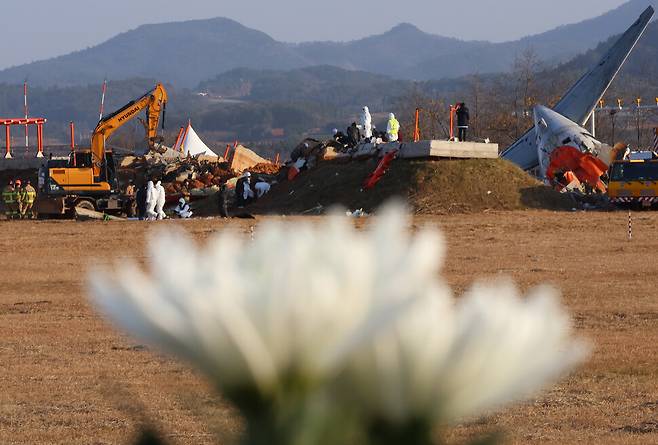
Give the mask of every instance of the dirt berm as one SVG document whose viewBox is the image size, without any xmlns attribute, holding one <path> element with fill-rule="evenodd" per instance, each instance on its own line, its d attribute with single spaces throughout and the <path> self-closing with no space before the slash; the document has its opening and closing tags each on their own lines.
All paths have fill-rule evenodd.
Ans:
<svg viewBox="0 0 658 445">
<path fill-rule="evenodd" d="M 372 190 L 363 190 L 364 179 L 378 166 L 376 160 L 346 163 L 326 162 L 311 170 L 302 172 L 293 182 L 286 181 L 274 186 L 269 194 L 248 209 L 253 214 L 290 214 L 311 213 L 337 205 L 353 210 L 362 208 L 368 212 L 374 211 L 382 204 L 395 197 L 404 199 L 416 214 L 434 214 L 476 212 L 487 210 L 513 210 L 534 208 L 538 209 L 567 210 L 575 207 L 572 199 L 545 186 L 508 161 L 498 159 L 494 160 L 442 160 L 436 161 L 396 160 L 378 184 Z"/>
</svg>

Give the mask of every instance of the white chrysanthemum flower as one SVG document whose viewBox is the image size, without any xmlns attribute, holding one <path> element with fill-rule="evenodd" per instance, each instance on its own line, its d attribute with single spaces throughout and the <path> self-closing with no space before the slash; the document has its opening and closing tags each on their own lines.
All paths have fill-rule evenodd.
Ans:
<svg viewBox="0 0 658 445">
<path fill-rule="evenodd" d="M 424 229 L 410 236 L 404 211 L 393 206 L 378 216 L 370 230 L 357 231 L 348 218 L 333 215 L 320 225 L 266 223 L 252 242 L 231 232 L 223 232 L 202 249 L 181 233 L 165 233 L 151 241 L 151 269 L 147 275 L 134 264 L 120 264 L 116 274 L 101 272 L 90 275 L 94 303 L 112 320 L 147 342 L 194 362 L 228 392 L 254 391 L 266 399 L 283 396 L 288 387 L 298 399 L 301 386 L 317 388 L 339 374 L 348 399 L 356 404 L 368 418 L 393 424 L 447 422 L 526 397 L 573 366 L 584 356 L 584 347 L 570 338 L 569 320 L 550 289 L 540 288 L 523 300 L 512 285 L 479 285 L 456 304 L 437 274 L 443 258 L 444 246 L 440 234 Z"/>
<path fill-rule="evenodd" d="M 448 304 L 443 300 L 421 299 L 395 323 L 395 328 L 377 335 L 369 346 L 354 354 L 346 374 L 348 389 L 355 392 L 347 396 L 357 401 L 371 418 L 400 425 L 419 420 L 430 423 L 446 423 L 479 414 L 507 403 L 529 397 L 581 361 L 587 355 L 587 347 L 581 342 L 572 340 L 569 317 L 559 305 L 555 290 L 547 287 L 536 288 L 526 299 L 522 299 L 514 286 L 507 283 L 479 284 L 455 304 Z"/>
<path fill-rule="evenodd" d="M 422 231 L 411 237 L 407 231 L 407 218 L 401 208 L 391 208 L 378 219 L 370 231 L 357 231 L 348 219 L 334 215 L 321 225 L 266 223 L 252 242 L 230 232 L 223 232 L 202 249 L 181 233 L 164 233 L 151 240 L 150 273 L 143 273 L 134 263 L 120 264 L 116 274 L 107 271 L 91 273 L 90 278 L 93 301 L 112 320 L 143 340 L 191 361 L 200 367 L 225 389 L 253 388 L 262 395 L 271 395 L 283 384 L 295 379 L 305 382 L 321 382 L 342 366 L 348 353 L 390 322 L 419 298 L 448 299 L 436 280 L 444 249 L 442 240 L 436 232 Z"/>
</svg>

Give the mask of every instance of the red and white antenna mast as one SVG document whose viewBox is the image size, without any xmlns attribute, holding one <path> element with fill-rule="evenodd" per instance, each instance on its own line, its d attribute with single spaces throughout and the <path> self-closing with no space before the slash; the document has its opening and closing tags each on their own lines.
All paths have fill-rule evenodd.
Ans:
<svg viewBox="0 0 658 445">
<path fill-rule="evenodd" d="M 27 97 L 28 95 L 28 91 L 27 80 L 25 80 L 24 83 L 24 113 L 26 121 L 29 119 L 28 101 Z M 25 127 L 25 147 L 28 148 L 29 144 L 29 126 L 26 122 Z"/>
</svg>

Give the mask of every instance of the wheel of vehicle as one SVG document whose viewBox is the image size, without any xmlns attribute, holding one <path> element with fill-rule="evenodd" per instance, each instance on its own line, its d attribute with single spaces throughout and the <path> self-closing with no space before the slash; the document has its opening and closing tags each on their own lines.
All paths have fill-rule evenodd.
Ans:
<svg viewBox="0 0 658 445">
<path fill-rule="evenodd" d="M 76 203 L 76 207 L 87 210 L 94 211 L 96 210 L 95 207 L 94 203 L 88 200 L 81 200 Z"/>
</svg>

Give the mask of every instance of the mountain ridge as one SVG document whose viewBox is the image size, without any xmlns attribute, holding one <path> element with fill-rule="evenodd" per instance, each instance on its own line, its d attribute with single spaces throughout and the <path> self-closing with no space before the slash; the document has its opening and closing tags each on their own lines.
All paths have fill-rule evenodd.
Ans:
<svg viewBox="0 0 658 445">
<path fill-rule="evenodd" d="M 277 41 L 265 33 L 245 26 L 234 20 L 222 17 L 160 24 L 147 24 L 119 34 L 98 45 L 61 56 L 0 70 L 0 82 L 20 83 L 27 77 L 33 84 L 41 86 L 69 86 L 96 83 L 107 77 L 116 81 L 137 77 L 155 77 L 184 88 L 194 88 L 201 82 L 237 68 L 291 70 L 308 66 L 330 65 L 345 69 L 371 72 L 405 80 L 426 80 L 457 77 L 475 73 L 481 74 L 508 71 L 520 53 L 530 47 L 542 62 L 551 65 L 563 63 L 626 29 L 649 3 L 658 6 L 658 0 L 631 0 L 619 7 L 593 18 L 508 42 L 469 41 L 427 33 L 408 23 L 400 23 L 384 33 L 346 42 L 314 42 L 288 43 Z"/>
</svg>

